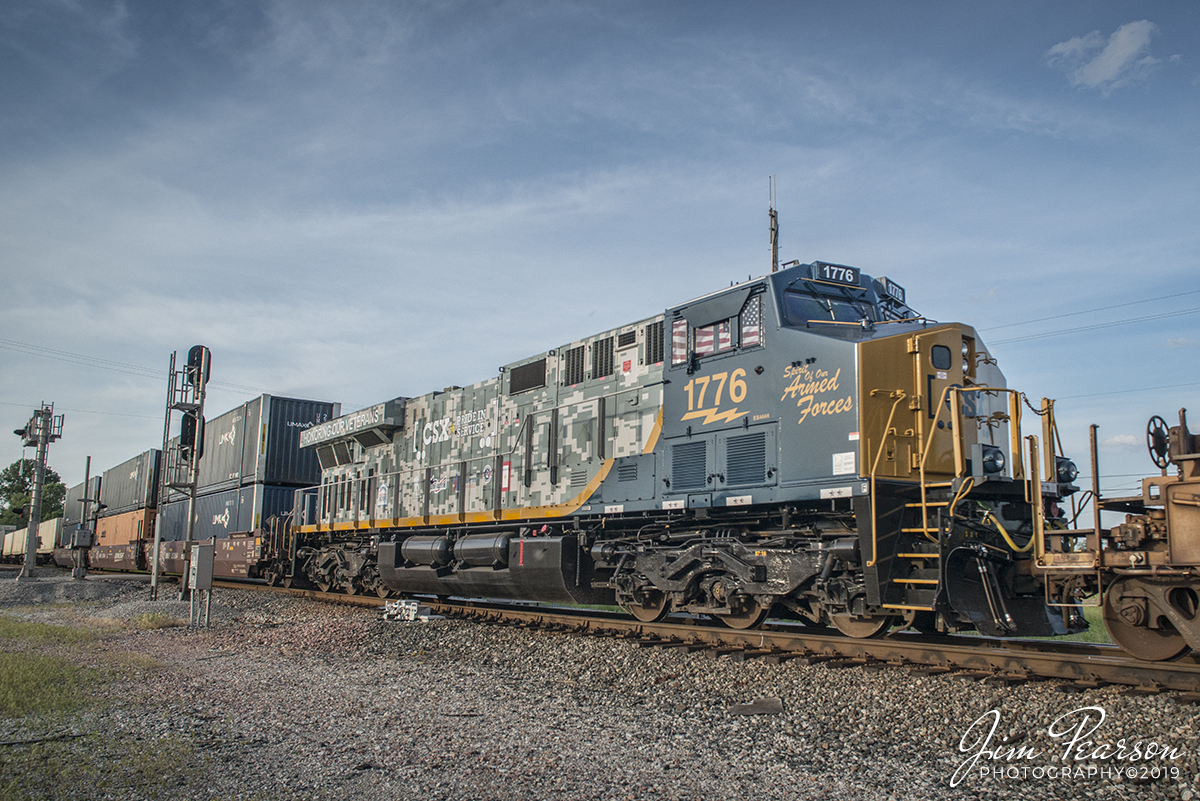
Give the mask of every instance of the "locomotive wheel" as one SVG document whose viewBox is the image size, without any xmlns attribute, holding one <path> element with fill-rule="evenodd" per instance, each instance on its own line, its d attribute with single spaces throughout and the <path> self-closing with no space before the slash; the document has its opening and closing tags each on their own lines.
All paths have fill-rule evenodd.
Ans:
<svg viewBox="0 0 1200 801">
<path fill-rule="evenodd" d="M 333 584 L 328 580 L 323 578 L 317 581 L 316 584 L 319 590 L 323 592 L 329 592 Z"/>
<path fill-rule="evenodd" d="M 359 594 L 360 588 L 357 582 L 352 580 L 347 583 L 343 589 L 345 594 L 353 596 Z"/>
<path fill-rule="evenodd" d="M 1142 606 L 1129 603 L 1122 591 L 1126 582 L 1122 580 L 1114 583 L 1105 595 L 1104 622 L 1110 637 L 1122 650 L 1136 658 L 1148 661 L 1166 661 L 1180 656 L 1188 651 L 1189 647 L 1181 634 L 1165 620 L 1160 620 L 1160 629 L 1148 628 L 1144 619 L 1146 611 Z"/>
<path fill-rule="evenodd" d="M 716 615 L 716 619 L 731 629 L 740 630 L 753 628 L 761 624 L 767 616 L 769 609 L 752 603 L 744 612 L 733 614 Z"/>
<path fill-rule="evenodd" d="M 282 587 L 290 589 L 293 585 L 293 578 L 289 576 L 290 577 L 285 577 L 282 581 Z"/>
<path fill-rule="evenodd" d="M 390 593 L 390 589 L 385 585 L 381 582 L 376 583 L 375 591 L 379 598 L 387 598 Z"/>
<path fill-rule="evenodd" d="M 886 633 L 894 622 L 894 618 L 890 616 L 857 616 L 842 614 L 831 614 L 830 618 L 833 625 L 843 634 L 851 638 L 860 639 L 879 637 Z"/>
<path fill-rule="evenodd" d="M 652 623 L 661 620 L 669 612 L 670 606 L 667 596 L 663 593 L 651 590 L 646 592 L 644 602 L 639 605 L 633 604 L 625 605 L 624 608 L 638 620 L 645 623 Z"/>
</svg>

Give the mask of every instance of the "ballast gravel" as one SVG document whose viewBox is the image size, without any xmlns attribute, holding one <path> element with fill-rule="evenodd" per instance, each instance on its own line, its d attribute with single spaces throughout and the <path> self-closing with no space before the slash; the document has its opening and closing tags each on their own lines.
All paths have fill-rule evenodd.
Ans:
<svg viewBox="0 0 1200 801">
<path fill-rule="evenodd" d="M 125 678 L 101 710 L 78 714 L 69 725 L 136 736 L 139 741 L 185 743 L 201 756 L 194 773 L 170 786 L 93 795 L 87 786 L 65 788 L 64 797 L 235 799 L 613 799 L 1124 799 L 1192 799 L 1199 791 L 1197 740 L 1200 710 L 1175 693 L 1135 697 L 1114 686 L 1069 694 L 1058 681 L 995 687 L 960 674 L 921 676 L 899 667 L 880 670 L 714 660 L 701 653 L 639 648 L 635 642 L 450 620 L 394 623 L 370 609 L 324 604 L 249 590 L 215 589 L 211 628 L 120 629 L 111 623 L 147 615 L 187 619 L 189 609 L 170 584 L 151 602 L 146 584 L 125 580 L 72 581 L 56 574 L 23 584 L 0 572 L 0 614 L 87 626 L 89 620 L 110 626 L 102 647 L 150 656 L 159 667 Z M 0 718 L 0 740 L 29 736 L 30 721 Z"/>
</svg>

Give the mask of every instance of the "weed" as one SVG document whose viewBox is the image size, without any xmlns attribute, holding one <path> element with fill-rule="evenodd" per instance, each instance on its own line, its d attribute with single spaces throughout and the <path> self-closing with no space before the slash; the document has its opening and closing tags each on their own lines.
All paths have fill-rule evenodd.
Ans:
<svg viewBox="0 0 1200 801">
<path fill-rule="evenodd" d="M 134 627 L 141 630 L 154 629 L 159 629 L 175 627 L 180 627 L 188 625 L 187 621 L 159 612 L 153 613 L 144 613 L 136 616 L 133 620 Z"/>
</svg>

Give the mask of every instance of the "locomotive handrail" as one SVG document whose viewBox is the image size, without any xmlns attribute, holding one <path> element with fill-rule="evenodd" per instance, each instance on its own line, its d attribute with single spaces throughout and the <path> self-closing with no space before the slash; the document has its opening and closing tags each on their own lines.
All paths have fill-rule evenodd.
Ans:
<svg viewBox="0 0 1200 801">
<path fill-rule="evenodd" d="M 943 390 L 936 405 L 929 433 L 922 450 L 919 465 L 919 482 L 921 493 L 922 525 L 926 537 L 933 540 L 928 534 L 929 526 L 926 463 L 932 448 L 933 439 L 948 396 L 953 400 L 950 405 L 954 418 L 951 422 L 954 440 L 955 478 L 963 478 L 967 472 L 963 450 L 963 431 L 960 396 L 967 392 L 978 393 L 982 392 L 1005 393 L 1009 395 L 1010 451 L 1013 459 L 1012 476 L 1014 480 L 1024 479 L 1023 449 L 1021 444 L 1020 409 L 1020 393 L 1015 389 L 984 386 L 965 387 L 947 386 Z"/>
<path fill-rule="evenodd" d="M 876 494 L 876 480 L 878 465 L 882 455 L 889 436 L 894 436 L 895 432 L 891 425 L 898 405 L 908 396 L 903 390 L 894 390 L 891 396 L 895 398 L 887 421 L 884 428 L 884 433 L 875 457 L 872 463 L 870 474 L 872 507 L 872 530 L 871 534 L 872 548 L 871 557 L 866 566 L 874 567 L 876 563 L 877 551 L 878 508 L 875 502 Z M 879 390 L 872 390 L 872 394 Z"/>
</svg>

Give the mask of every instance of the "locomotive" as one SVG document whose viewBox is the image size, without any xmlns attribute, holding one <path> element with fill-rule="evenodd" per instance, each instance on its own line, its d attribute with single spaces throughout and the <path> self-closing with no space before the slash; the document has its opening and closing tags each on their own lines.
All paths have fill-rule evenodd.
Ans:
<svg viewBox="0 0 1200 801">
<path fill-rule="evenodd" d="M 973 327 L 924 319 L 907 304 L 904 287 L 849 266 L 820 262 L 798 264 L 668 308 L 665 312 L 508 364 L 486 381 L 416 397 L 399 397 L 302 431 L 300 446 L 316 450 L 322 483 L 294 509 L 286 556 L 268 577 L 279 581 L 303 575 L 323 589 L 379 593 L 420 593 L 581 604 L 616 604 L 647 623 L 673 612 L 707 615 L 739 630 L 757 625 L 771 612 L 867 638 L 901 624 L 929 632 L 972 629 L 991 635 L 1047 636 L 1084 630 L 1081 599 L 1096 587 L 1042 560 L 1078 470 L 1052 447 L 1057 440 L 1051 401 L 1034 407 L 1012 390 Z M 1042 419 L 1047 450 L 1039 454 L 1037 437 L 1021 440 L 1022 402 Z"/>
<path fill-rule="evenodd" d="M 770 614 L 861 638 L 879 636 L 896 627 L 932 632 L 976 631 L 991 636 L 1055 636 L 1087 629 L 1086 607 L 1097 607 L 1112 641 L 1134 657 L 1159 662 L 1200 648 L 1200 442 L 1180 409 L 1177 427 L 1155 416 L 1147 426 L 1147 448 L 1162 474 L 1144 479 L 1140 496 L 1101 497 L 1095 425 L 1091 432 L 1091 488 L 1081 492 L 1076 464 L 1060 452 L 1054 402 L 1009 389 L 999 366 L 973 327 L 927 319 L 909 307 L 903 286 L 848 266 L 817 261 L 785 268 L 669 308 L 659 314 L 505 365 L 490 379 L 417 397 L 398 397 L 343 416 L 337 404 L 262 396 L 220 417 L 204 430 L 210 480 L 199 499 L 198 539 L 215 541 L 218 575 L 351 593 L 450 595 L 555 603 L 618 605 L 646 623 L 675 612 L 712 617 L 737 630 L 757 626 Z M 155 501 L 153 472 L 129 469 L 134 462 L 158 465 L 158 450 L 104 472 L 104 494 L 91 485 L 72 488 L 57 562 L 69 566 L 84 547 L 93 566 L 140 570 L 154 561 L 152 528 L 160 528 L 159 571 L 179 573 L 184 563 L 180 504 Z M 1100 513 L 1125 513 L 1124 522 L 1103 529 Z M 1090 498 L 1092 526 L 1074 528 Z M 87 519 L 104 506 L 93 541 Z"/>
</svg>

